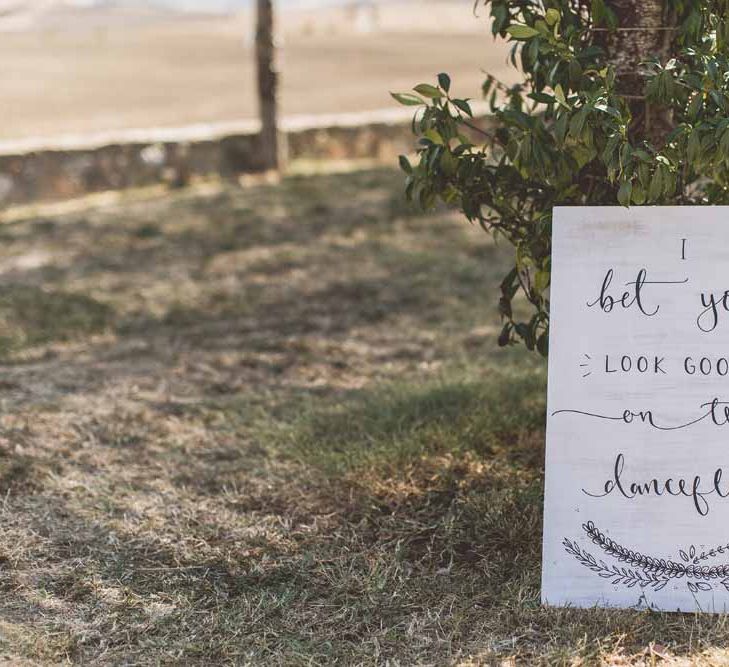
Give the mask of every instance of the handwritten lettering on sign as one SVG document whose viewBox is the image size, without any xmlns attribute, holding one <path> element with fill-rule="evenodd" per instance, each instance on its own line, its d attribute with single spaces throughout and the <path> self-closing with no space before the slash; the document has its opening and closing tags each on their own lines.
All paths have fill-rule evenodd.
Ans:
<svg viewBox="0 0 729 667">
<path fill-rule="evenodd" d="M 729 612 L 729 207 L 574 207 L 554 209 L 542 599 L 551 605 L 639 607 L 667 610 Z"/>
</svg>

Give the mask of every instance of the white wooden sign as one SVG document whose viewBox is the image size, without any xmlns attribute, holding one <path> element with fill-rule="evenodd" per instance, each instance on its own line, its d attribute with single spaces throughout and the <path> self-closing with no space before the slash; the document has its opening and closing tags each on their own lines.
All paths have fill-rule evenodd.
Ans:
<svg viewBox="0 0 729 667">
<path fill-rule="evenodd" d="M 554 211 L 542 599 L 549 605 L 639 607 L 667 610 L 729 612 L 729 207 L 560 207 Z"/>
</svg>

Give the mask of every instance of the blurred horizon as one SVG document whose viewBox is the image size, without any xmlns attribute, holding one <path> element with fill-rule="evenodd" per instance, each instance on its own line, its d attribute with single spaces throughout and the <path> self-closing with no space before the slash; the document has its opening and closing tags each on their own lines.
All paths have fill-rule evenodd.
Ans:
<svg viewBox="0 0 729 667">
<path fill-rule="evenodd" d="M 0 79 L 0 98 L 4 102 L 0 142 L 113 134 L 117 131 L 250 121 L 258 119 L 255 77 L 253 0 L 0 0 L 0 54 L 7 74 Z M 388 91 L 404 91 L 423 81 L 431 81 L 444 69 L 452 75 L 454 92 L 463 97 L 478 98 L 486 71 L 507 82 L 517 74 L 507 63 L 508 49 L 491 38 L 486 11 L 475 17 L 470 0 L 276 0 L 278 61 L 281 76 L 279 101 L 281 119 L 377 111 L 397 107 Z"/>
<path fill-rule="evenodd" d="M 0 24 L 4 21 L 14 19 L 25 19 L 31 21 L 48 13 L 60 10 L 82 10 L 107 9 L 144 11 L 145 10 L 209 14 L 232 13 L 251 10 L 255 7 L 255 0 L 0 0 Z M 275 0 L 275 6 L 282 10 L 309 10 L 314 9 L 369 5 L 386 5 L 388 0 Z M 408 3 L 417 0 L 403 0 Z M 461 0 L 450 0 L 455 3 Z"/>
<path fill-rule="evenodd" d="M 0 34 L 46 31 L 83 31 L 89 28 L 111 30 L 118 26 L 140 25 L 167 21 L 224 18 L 253 20 L 256 0 L 0 0 Z M 300 26 L 302 19 L 309 25 L 319 22 L 322 17 L 331 13 L 345 13 L 350 20 L 365 25 L 380 21 L 383 15 L 392 14 L 393 9 L 405 7 L 411 8 L 410 17 L 422 33 L 422 23 L 431 23 L 431 29 L 435 34 L 445 27 L 446 32 L 452 31 L 456 24 L 458 31 L 464 31 L 464 20 L 473 22 L 474 16 L 471 5 L 463 0 L 274 0 L 274 6 L 277 11 L 279 32 L 286 32 L 292 21 Z M 444 26 L 436 20 L 429 21 L 430 9 L 435 6 L 450 8 L 450 20 Z M 416 10 L 425 2 L 428 6 L 428 14 Z M 396 26 L 396 31 L 408 32 L 408 25 Z"/>
</svg>

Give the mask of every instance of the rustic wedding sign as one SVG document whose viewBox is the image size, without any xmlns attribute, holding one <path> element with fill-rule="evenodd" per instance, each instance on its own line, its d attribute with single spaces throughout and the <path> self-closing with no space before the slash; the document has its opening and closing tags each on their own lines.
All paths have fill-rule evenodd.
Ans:
<svg viewBox="0 0 729 667">
<path fill-rule="evenodd" d="M 729 207 L 562 207 L 554 211 L 542 599 L 549 605 L 639 607 L 667 610 L 720 612 L 729 611 Z"/>
</svg>

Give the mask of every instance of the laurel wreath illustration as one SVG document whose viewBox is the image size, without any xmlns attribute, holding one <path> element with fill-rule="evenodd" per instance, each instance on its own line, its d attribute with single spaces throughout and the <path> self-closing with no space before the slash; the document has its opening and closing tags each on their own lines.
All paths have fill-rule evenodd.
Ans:
<svg viewBox="0 0 729 667">
<path fill-rule="evenodd" d="M 614 564 L 610 565 L 580 547 L 577 543 L 564 538 L 562 543 L 567 553 L 571 555 L 582 565 L 604 579 L 610 579 L 613 585 L 620 585 L 630 588 L 637 587 L 659 591 L 666 587 L 670 581 L 684 579 L 691 592 L 712 590 L 719 585 L 729 592 L 729 564 L 711 566 L 700 563 L 729 552 L 729 544 L 720 546 L 699 553 L 693 545 L 686 551 L 680 550 L 679 555 L 683 562 L 678 562 L 646 555 L 620 545 L 598 529 L 593 522 L 589 521 L 581 526 L 590 540 L 604 552 L 623 565 Z"/>
</svg>

